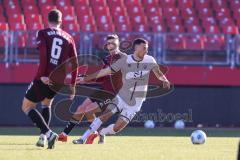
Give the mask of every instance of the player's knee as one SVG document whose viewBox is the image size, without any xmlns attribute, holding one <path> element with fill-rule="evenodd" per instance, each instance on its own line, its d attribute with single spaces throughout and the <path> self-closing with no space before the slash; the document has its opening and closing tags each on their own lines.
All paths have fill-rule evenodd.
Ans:
<svg viewBox="0 0 240 160">
<path fill-rule="evenodd" d="M 26 113 L 31 109 L 35 107 L 35 104 L 31 103 L 30 101 L 25 98 L 24 98 L 22 103 L 22 107 L 21 108 L 24 113 Z"/>
<path fill-rule="evenodd" d="M 113 127 L 113 131 L 116 133 L 120 132 L 122 129 L 120 126 L 114 125 Z"/>
</svg>

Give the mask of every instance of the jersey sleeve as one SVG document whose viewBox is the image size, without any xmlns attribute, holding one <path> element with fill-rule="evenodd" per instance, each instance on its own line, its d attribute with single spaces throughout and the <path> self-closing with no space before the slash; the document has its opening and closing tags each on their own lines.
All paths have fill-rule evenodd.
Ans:
<svg viewBox="0 0 240 160">
<path fill-rule="evenodd" d="M 122 69 L 123 69 L 124 66 L 126 66 L 126 60 L 127 60 L 125 56 L 119 59 L 115 62 L 110 65 L 109 66 L 113 72 L 117 72 Z"/>
<path fill-rule="evenodd" d="M 38 71 L 39 75 L 45 76 L 44 75 L 44 74 L 47 68 L 47 52 L 46 41 L 45 39 L 42 31 L 38 31 L 36 35 L 37 43 L 37 47 L 39 51 L 39 60 L 40 58 L 39 65 L 39 69 Z"/>
<path fill-rule="evenodd" d="M 71 75 L 72 79 L 71 80 L 71 84 L 74 85 L 76 84 L 76 80 L 78 73 L 78 68 L 77 70 L 78 66 L 78 61 L 76 48 L 74 40 L 73 40 L 71 44 L 70 43 L 70 47 L 69 58 L 71 58 L 72 70 Z"/>
<path fill-rule="evenodd" d="M 156 62 L 155 58 L 152 57 L 151 63 L 151 67 L 152 69 L 158 66 L 157 62 Z"/>
</svg>

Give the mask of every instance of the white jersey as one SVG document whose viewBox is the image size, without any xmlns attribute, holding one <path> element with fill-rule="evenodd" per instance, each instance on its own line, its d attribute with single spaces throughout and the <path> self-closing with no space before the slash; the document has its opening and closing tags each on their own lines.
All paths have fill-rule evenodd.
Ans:
<svg viewBox="0 0 240 160">
<path fill-rule="evenodd" d="M 136 105 L 136 101 L 144 101 L 146 98 L 147 91 L 148 87 L 149 75 L 152 69 L 158 65 L 153 57 L 149 55 L 145 55 L 143 59 L 140 61 L 135 60 L 133 56 L 134 55 L 126 55 L 114 63 L 110 66 L 113 71 L 116 72 L 120 70 L 121 70 L 122 74 L 122 79 L 123 85 L 118 94 L 118 95 L 124 102 L 130 106 L 134 106 Z"/>
</svg>

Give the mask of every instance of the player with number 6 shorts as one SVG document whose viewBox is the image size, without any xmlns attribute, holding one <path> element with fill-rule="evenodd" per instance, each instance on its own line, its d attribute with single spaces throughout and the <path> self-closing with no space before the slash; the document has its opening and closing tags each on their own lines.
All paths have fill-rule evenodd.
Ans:
<svg viewBox="0 0 240 160">
<path fill-rule="evenodd" d="M 39 139 L 36 145 L 39 147 L 44 147 L 47 140 L 48 142 L 48 148 L 53 149 L 55 145 L 58 135 L 51 130 L 49 126 L 51 119 L 51 105 L 54 97 L 56 93 L 56 90 L 52 90 L 49 86 L 51 82 L 50 82 L 48 77 L 60 66 L 68 60 L 71 59 L 70 61 L 72 68 L 72 74 L 71 85 L 72 93 L 70 99 L 74 97 L 76 79 L 77 75 L 77 70 L 75 70 L 78 66 L 77 54 L 74 40 L 71 35 L 67 33 L 60 28 L 62 21 L 62 14 L 59 10 L 55 9 L 48 12 L 48 19 L 49 27 L 38 31 L 36 36 L 37 42 L 37 46 L 39 53 L 40 61 L 37 73 L 32 82 L 29 86 L 24 97 L 22 105 L 22 110 L 39 129 L 40 127 L 41 133 Z M 59 83 L 67 74 L 63 69 L 61 73 L 61 77 L 56 77 Z M 41 102 L 42 112 L 40 113 L 36 108 L 37 103 Z M 53 82 L 53 87 L 56 84 Z"/>
</svg>

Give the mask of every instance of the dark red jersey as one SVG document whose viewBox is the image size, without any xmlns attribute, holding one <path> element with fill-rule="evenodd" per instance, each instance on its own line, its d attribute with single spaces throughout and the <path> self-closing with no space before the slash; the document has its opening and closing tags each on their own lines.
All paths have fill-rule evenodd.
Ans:
<svg viewBox="0 0 240 160">
<path fill-rule="evenodd" d="M 48 28 L 38 31 L 37 36 L 37 46 L 39 50 L 40 58 L 40 63 L 35 79 L 40 79 L 40 77 L 44 76 L 49 77 L 50 74 L 58 67 L 70 58 L 74 59 L 75 60 L 71 62 L 73 62 L 75 67 L 77 66 L 77 54 L 74 39 L 67 33 L 61 29 L 59 28 Z M 76 79 L 77 71 L 73 71 L 75 72 L 72 72 L 72 79 L 71 83 L 74 84 Z M 66 76 L 66 73 L 61 73 L 63 74 L 62 78 Z"/>
<path fill-rule="evenodd" d="M 112 93 L 117 94 L 120 89 L 122 86 L 122 75 L 120 70 L 119 72 L 115 73 L 112 75 L 110 75 L 97 79 L 98 82 L 101 82 L 102 89 Z M 107 67 L 121 58 L 124 53 L 119 52 L 119 53 L 111 55 L 106 56 L 103 60 L 105 65 L 104 68 Z"/>
</svg>

